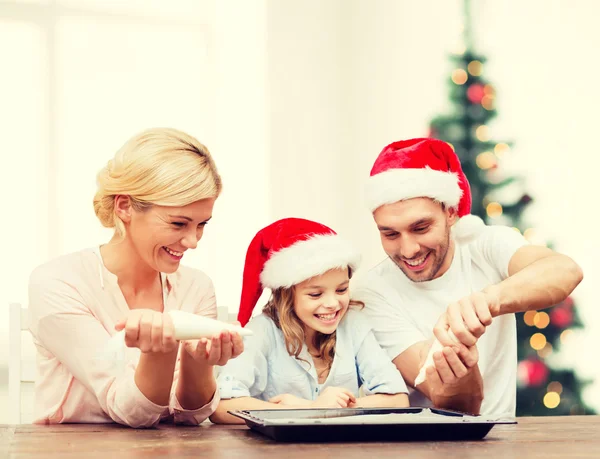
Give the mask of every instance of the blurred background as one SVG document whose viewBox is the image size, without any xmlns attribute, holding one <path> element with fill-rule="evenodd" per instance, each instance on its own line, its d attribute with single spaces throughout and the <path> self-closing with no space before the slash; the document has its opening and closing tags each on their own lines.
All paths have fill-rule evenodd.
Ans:
<svg viewBox="0 0 600 459">
<path fill-rule="evenodd" d="M 204 270 L 214 280 L 219 304 L 237 310 L 245 249 L 257 230 L 276 219 L 291 216 L 315 219 L 334 228 L 361 248 L 365 270 L 384 257 L 375 227 L 363 201 L 363 186 L 379 150 L 396 139 L 432 135 L 452 143 L 465 164 L 477 198 L 475 210 L 491 224 L 507 224 L 524 233 L 532 243 L 549 245 L 577 260 L 586 277 L 570 299 L 548 311 L 519 318 L 519 414 L 576 414 L 600 410 L 600 366 L 597 358 L 600 314 L 593 286 L 599 274 L 598 214 L 590 191 L 598 189 L 595 168 L 600 165 L 594 133 L 597 128 L 600 29 L 596 25 L 600 4 L 594 0 L 443 0 L 169 0 L 0 0 L 0 152 L 4 166 L 0 186 L 6 205 L 1 231 L 5 242 L 0 270 L 0 423 L 7 421 L 8 303 L 27 304 L 27 283 L 30 270 L 48 259 L 108 241 L 112 233 L 99 225 L 92 208 L 96 173 L 128 138 L 144 128 L 170 125 L 194 135 L 212 151 L 224 181 L 224 190 L 199 248 L 183 262 Z M 23 360 L 35 356 L 25 333 Z"/>
</svg>

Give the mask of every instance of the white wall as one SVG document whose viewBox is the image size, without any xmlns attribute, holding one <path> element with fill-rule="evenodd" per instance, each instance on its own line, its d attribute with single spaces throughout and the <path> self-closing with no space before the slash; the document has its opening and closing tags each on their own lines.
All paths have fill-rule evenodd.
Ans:
<svg viewBox="0 0 600 459">
<path fill-rule="evenodd" d="M 8 204 L 2 230 L 6 243 L 1 271 L 0 336 L 6 337 L 6 302 L 26 300 L 26 281 L 31 268 L 52 256 L 107 240 L 109 233 L 98 226 L 91 208 L 95 173 L 130 134 L 149 125 L 171 125 L 190 132 L 211 148 L 224 179 L 224 191 L 199 249 L 185 263 L 204 269 L 215 281 L 219 303 L 237 308 L 245 250 L 256 230 L 277 218 L 295 216 L 319 220 L 354 240 L 369 266 L 382 257 L 377 234 L 363 203 L 362 188 L 374 158 L 389 141 L 425 134 L 429 119 L 448 107 L 446 80 L 451 67 L 447 57 L 458 38 L 463 9 L 459 1 L 357 0 L 266 0 L 114 2 L 60 0 L 57 7 L 5 4 L 0 5 L 0 56 L 10 71 L 0 71 L 0 152 L 11 168 L 0 186 Z M 585 374 L 596 376 L 599 382 L 589 391 L 589 400 L 600 408 L 600 367 L 582 349 L 596 349 L 593 337 L 600 333 L 600 316 L 592 291 L 593 279 L 598 278 L 600 250 L 594 234 L 597 218 L 586 196 L 594 185 L 593 176 L 598 161 L 593 145 L 600 95 L 594 88 L 600 32 L 592 24 L 600 9 L 594 0 L 479 1 L 473 14 L 481 51 L 489 57 L 485 73 L 498 89 L 499 119 L 491 126 L 495 135 L 516 141 L 506 165 L 528 176 L 528 189 L 538 199 L 530 216 L 532 223 L 583 266 L 586 277 L 575 296 L 587 328 L 563 352 Z M 0 341 L 0 361 L 6 359 L 6 346 Z"/>
</svg>

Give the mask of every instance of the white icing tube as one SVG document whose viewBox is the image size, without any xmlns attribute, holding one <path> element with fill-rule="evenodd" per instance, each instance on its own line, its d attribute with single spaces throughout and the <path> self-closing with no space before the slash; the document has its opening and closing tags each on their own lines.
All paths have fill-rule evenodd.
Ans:
<svg viewBox="0 0 600 459">
<path fill-rule="evenodd" d="M 191 340 L 205 338 L 209 338 L 223 331 L 235 332 L 242 336 L 249 336 L 253 334 L 251 330 L 240 327 L 242 326 L 227 323 L 206 317 L 178 310 L 173 310 L 168 312 L 173 322 L 174 328 L 174 336 L 176 340 Z M 118 354 L 122 352 L 122 348 L 124 348 L 125 330 L 121 330 L 111 337 L 106 349 L 107 355 Z"/>
<path fill-rule="evenodd" d="M 242 336 L 248 336 L 254 334 L 251 330 L 240 327 L 242 326 L 227 323 L 206 317 L 178 310 L 173 310 L 168 312 L 173 322 L 174 328 L 174 336 L 176 340 L 190 340 L 204 338 L 209 338 L 223 331 L 235 332 Z"/>
<path fill-rule="evenodd" d="M 425 361 L 418 374 L 415 380 L 415 387 L 425 381 L 427 368 L 435 366 L 433 359 L 434 352 L 441 352 L 444 346 L 441 344 L 437 338 L 435 338 L 427 356 Z M 451 330 L 448 330 L 449 337 L 458 343 L 459 341 Z"/>
</svg>

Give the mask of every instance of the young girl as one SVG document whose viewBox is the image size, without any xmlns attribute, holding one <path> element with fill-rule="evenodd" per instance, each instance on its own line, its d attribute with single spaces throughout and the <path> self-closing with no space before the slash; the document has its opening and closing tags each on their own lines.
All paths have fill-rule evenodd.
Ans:
<svg viewBox="0 0 600 459">
<path fill-rule="evenodd" d="M 240 419 L 228 414 L 228 410 L 328 407 L 408 407 L 407 388 L 399 372 L 376 341 L 362 315 L 349 307 L 362 305 L 349 299 L 349 281 L 358 264 L 359 255 L 330 228 L 308 220 L 290 218 L 275 222 L 257 233 L 247 251 L 240 308 L 238 318 L 242 325 L 246 325 L 264 288 L 270 288 L 273 294 L 261 313 L 247 325 L 255 334 L 246 338 L 244 354 L 224 366 L 218 378 L 221 401 L 216 411 L 210 418 L 214 423 L 244 423 Z M 359 398 L 359 389 L 362 385 L 365 395 Z"/>
<path fill-rule="evenodd" d="M 178 342 L 173 338 L 174 330 L 168 311 L 180 310 L 216 318 L 215 292 L 210 278 L 202 272 L 180 265 L 185 252 L 196 247 L 212 214 L 214 204 L 221 191 L 221 180 L 209 151 L 193 137 L 174 129 L 150 129 L 131 138 L 98 174 L 94 210 L 102 225 L 115 230 L 112 239 L 103 245 L 62 256 L 39 267 L 31 275 L 29 292 L 30 296 L 31 331 L 38 351 L 38 377 L 35 396 L 35 422 L 44 424 L 67 423 L 102 423 L 115 422 L 133 427 L 149 427 L 168 417 L 177 423 L 199 424 L 214 412 L 219 400 L 213 368 L 242 352 L 243 344 L 238 334 L 224 332 L 207 340 Z M 125 344 L 130 347 L 122 360 L 105 356 L 110 337 L 120 330 L 125 330 Z"/>
</svg>

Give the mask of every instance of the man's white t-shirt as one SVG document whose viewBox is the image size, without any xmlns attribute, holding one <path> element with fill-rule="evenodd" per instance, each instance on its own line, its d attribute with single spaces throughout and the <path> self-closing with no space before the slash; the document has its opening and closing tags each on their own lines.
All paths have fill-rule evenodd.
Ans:
<svg viewBox="0 0 600 459">
<path fill-rule="evenodd" d="M 431 281 L 418 283 L 408 279 L 389 257 L 358 279 L 352 288 L 352 298 L 365 302 L 364 313 L 368 315 L 376 338 L 392 360 L 415 343 L 431 338 L 435 324 L 449 304 L 493 284 L 497 284 L 508 277 L 508 266 L 511 258 L 518 249 L 528 243 L 522 235 L 510 228 L 499 226 L 487 226 L 477 238 L 468 244 L 455 243 L 455 253 L 450 269 L 440 277 Z M 484 382 L 484 398 L 481 409 L 481 414 L 514 416 L 516 407 L 516 380 L 517 358 L 516 323 L 514 314 L 507 314 L 495 318 L 478 342 L 479 366 Z M 421 406 L 427 399 L 414 390 L 411 396 L 411 404 L 417 403 Z"/>
</svg>

